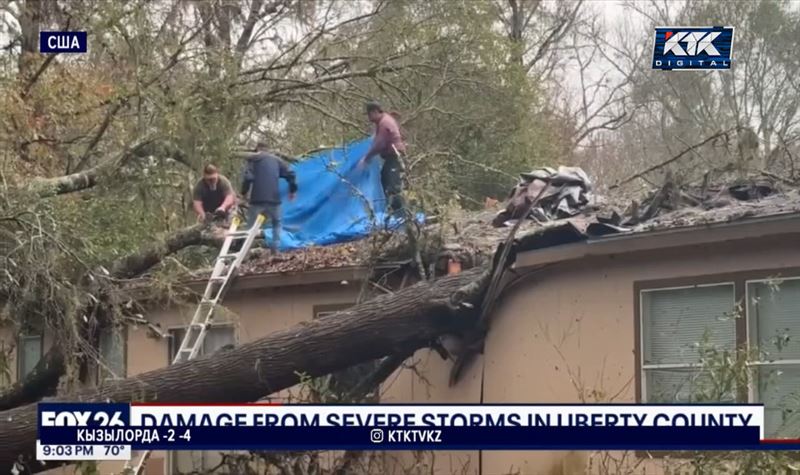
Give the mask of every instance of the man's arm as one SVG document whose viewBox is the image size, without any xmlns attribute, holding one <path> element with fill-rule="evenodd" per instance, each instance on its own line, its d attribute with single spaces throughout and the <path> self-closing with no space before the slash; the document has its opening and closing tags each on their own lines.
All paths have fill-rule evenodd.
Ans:
<svg viewBox="0 0 800 475">
<path fill-rule="evenodd" d="M 234 206 L 236 201 L 236 197 L 231 184 L 229 180 L 225 177 L 221 177 L 220 184 L 225 194 L 225 197 L 222 204 L 220 206 L 224 211 L 228 211 Z"/>
<path fill-rule="evenodd" d="M 193 209 L 197 216 L 200 217 L 204 216 L 205 212 L 202 203 L 202 201 L 198 200 L 193 200 Z"/>
<path fill-rule="evenodd" d="M 289 191 L 290 197 L 296 193 L 298 189 L 296 182 L 296 174 L 284 161 L 279 159 L 279 171 L 280 177 L 286 179 L 289 184 Z"/>
<path fill-rule="evenodd" d="M 376 128 L 376 133 L 370 147 L 362 160 L 367 161 L 384 150 L 388 146 L 389 136 L 388 129 L 380 124 Z"/>
<path fill-rule="evenodd" d="M 199 219 L 203 219 L 205 215 L 205 211 L 203 207 L 202 200 L 201 184 L 199 182 L 194 186 L 192 195 L 193 203 L 193 209 Z"/>
<path fill-rule="evenodd" d="M 242 174 L 241 195 L 246 196 L 249 191 L 253 181 L 253 175 L 250 161 L 248 160 L 245 164 Z"/>
</svg>

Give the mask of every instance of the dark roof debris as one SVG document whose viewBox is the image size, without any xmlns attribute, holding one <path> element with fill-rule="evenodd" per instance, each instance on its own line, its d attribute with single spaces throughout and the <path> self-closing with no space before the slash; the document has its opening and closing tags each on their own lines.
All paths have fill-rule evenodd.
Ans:
<svg viewBox="0 0 800 475">
<path fill-rule="evenodd" d="M 623 210 L 607 201 L 597 200 L 584 206 L 579 213 L 569 218 L 552 220 L 538 224 L 537 228 L 519 232 L 518 244 L 521 250 L 537 249 L 615 234 L 632 234 L 669 229 L 724 223 L 756 217 L 800 213 L 800 192 L 795 189 L 782 190 L 776 181 L 760 177 L 755 179 L 741 181 L 732 185 L 718 185 L 680 186 L 668 178 L 663 186 L 640 201 L 632 201 Z"/>
<path fill-rule="evenodd" d="M 588 176 L 581 168 L 560 166 L 558 170 L 548 167 L 521 174 L 521 180 L 512 190 L 507 199 L 506 208 L 497 215 L 493 221 L 494 225 L 499 227 L 511 220 L 520 219 L 532 201 L 538 197 L 538 201 L 528 214 L 530 218 L 539 221 L 547 221 L 566 218 L 577 215 L 590 201 L 592 184 Z"/>
</svg>

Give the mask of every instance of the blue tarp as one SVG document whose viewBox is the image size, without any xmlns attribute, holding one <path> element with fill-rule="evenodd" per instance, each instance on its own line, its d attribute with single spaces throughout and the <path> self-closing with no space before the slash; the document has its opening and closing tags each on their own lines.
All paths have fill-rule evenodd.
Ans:
<svg viewBox="0 0 800 475">
<path fill-rule="evenodd" d="M 299 163 L 290 165 L 297 175 L 298 192 L 294 201 L 288 201 L 288 185 L 285 180 L 281 180 L 282 211 L 281 250 L 285 250 L 351 241 L 366 237 L 373 229 L 384 227 L 386 201 L 380 181 L 381 160 L 377 156 L 362 170 L 357 170 L 357 164 L 369 147 L 372 138 L 367 138 L 314 154 Z M 267 242 L 272 242 L 271 224 L 265 223 L 264 235 Z M 389 228 L 396 228 L 400 223 L 393 217 L 389 222 Z"/>
</svg>

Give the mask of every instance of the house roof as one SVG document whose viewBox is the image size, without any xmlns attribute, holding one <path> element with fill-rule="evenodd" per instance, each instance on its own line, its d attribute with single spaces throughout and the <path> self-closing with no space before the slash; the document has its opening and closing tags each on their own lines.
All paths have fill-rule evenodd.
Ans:
<svg viewBox="0 0 800 475">
<path fill-rule="evenodd" d="M 716 224 L 746 222 L 756 218 L 795 215 L 800 214 L 800 191 L 796 189 L 779 189 L 773 185 L 761 184 L 761 191 L 748 194 L 730 190 L 733 186 L 715 187 L 705 191 L 703 197 L 689 189 L 674 189 L 668 198 L 658 197 L 663 188 L 636 205 L 620 212 L 618 206 L 608 204 L 586 208 L 585 212 L 570 218 L 539 224 L 529 224 L 518 232 L 519 250 L 532 250 L 591 239 L 600 239 L 607 236 L 635 235 L 667 230 L 701 228 Z"/>
<path fill-rule="evenodd" d="M 800 192 L 796 189 L 782 189 L 774 182 L 762 180 L 746 184 L 730 186 L 682 187 L 669 183 L 640 200 L 623 202 L 588 193 L 572 211 L 573 215 L 559 218 L 556 212 L 533 213 L 520 226 L 515 237 L 520 251 L 539 249 L 613 235 L 632 235 L 654 231 L 744 221 L 752 218 L 800 213 Z M 404 233 L 376 236 L 354 242 L 324 246 L 316 246 L 282 253 L 275 258 L 262 249 L 256 250 L 253 257 L 242 265 L 240 275 L 262 275 L 295 273 L 362 266 L 379 263 L 402 263 L 397 257 L 405 244 Z M 510 208 L 510 199 L 504 209 L 489 209 L 478 212 L 457 211 L 426 226 L 429 235 L 434 235 L 440 251 L 462 255 L 490 256 L 501 242 L 507 238 L 512 222 L 498 223 L 498 216 L 520 214 Z M 553 211 L 565 209 L 562 202 L 550 202 Z M 201 280 L 207 269 L 194 276 Z"/>
</svg>

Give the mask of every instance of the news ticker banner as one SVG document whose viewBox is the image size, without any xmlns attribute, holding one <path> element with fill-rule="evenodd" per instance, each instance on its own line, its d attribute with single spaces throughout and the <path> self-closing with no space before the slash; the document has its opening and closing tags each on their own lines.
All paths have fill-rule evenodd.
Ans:
<svg viewBox="0 0 800 475">
<path fill-rule="evenodd" d="M 800 440 L 764 441 L 764 410 L 762 405 L 282 405 L 265 404 L 220 405 L 40 403 L 38 409 L 38 434 L 37 455 L 40 460 L 127 460 L 132 450 L 466 450 L 731 450 L 800 449 Z"/>
</svg>

